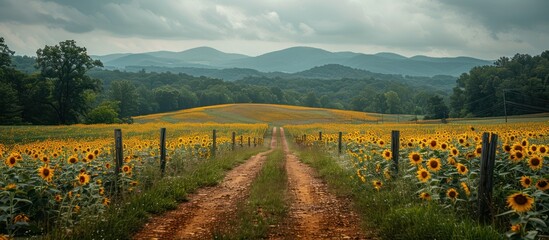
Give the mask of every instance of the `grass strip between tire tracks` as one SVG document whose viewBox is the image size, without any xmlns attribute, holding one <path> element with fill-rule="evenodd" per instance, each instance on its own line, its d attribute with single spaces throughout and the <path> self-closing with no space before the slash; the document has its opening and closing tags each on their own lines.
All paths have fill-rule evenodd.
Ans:
<svg viewBox="0 0 549 240">
<path fill-rule="evenodd" d="M 281 149 L 277 149 L 268 155 L 263 167 L 251 186 L 249 197 L 244 202 L 240 202 L 238 206 L 236 217 L 229 225 L 234 227 L 230 229 L 218 230 L 213 239 L 263 239 L 267 237 L 269 233 L 270 226 L 278 224 L 283 219 L 287 216 L 288 206 L 286 201 L 287 197 L 287 174 L 285 168 L 285 155 Z"/>
</svg>

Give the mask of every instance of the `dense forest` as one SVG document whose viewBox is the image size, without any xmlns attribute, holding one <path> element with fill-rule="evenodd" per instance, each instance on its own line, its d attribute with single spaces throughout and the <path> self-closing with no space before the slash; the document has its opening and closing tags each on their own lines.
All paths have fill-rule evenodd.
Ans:
<svg viewBox="0 0 549 240">
<path fill-rule="evenodd" d="M 0 93 L 3 97 L 0 102 L 0 124 L 55 124 L 132 122 L 132 116 L 226 103 L 270 103 L 344 109 L 394 114 L 401 113 L 423 115 L 427 118 L 436 118 L 504 115 L 503 98 L 505 94 L 508 115 L 546 111 L 549 104 L 549 51 L 534 57 L 518 54 L 511 59 L 501 58 L 492 66 L 476 67 L 459 78 L 453 92 L 447 90 L 437 82 L 438 78 L 409 77 L 378 75 L 333 79 L 304 77 L 300 75 L 289 77 L 249 76 L 237 81 L 227 81 L 213 78 L 192 76 L 181 73 L 139 71 L 133 72 L 103 69 L 101 63 L 87 55 L 85 48 L 78 46 L 71 40 L 37 50 L 37 57 L 16 57 L 0 37 Z M 317 75 L 320 69 L 322 77 L 343 70 L 339 65 L 329 65 L 315 70 Z"/>
</svg>

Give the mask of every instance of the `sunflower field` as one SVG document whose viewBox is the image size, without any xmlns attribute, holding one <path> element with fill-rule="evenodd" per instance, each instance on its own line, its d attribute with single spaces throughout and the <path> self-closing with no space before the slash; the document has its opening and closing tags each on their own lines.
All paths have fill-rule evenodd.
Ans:
<svg viewBox="0 0 549 240">
<path fill-rule="evenodd" d="M 175 124 L 94 125 L 56 126 L 32 126 L 2 127 L 0 133 L 0 157 L 3 161 L 0 166 L 0 236 L 26 236 L 44 233 L 53 228 L 69 231 L 83 219 L 96 217 L 108 209 L 112 202 L 139 192 L 150 186 L 160 171 L 159 154 L 159 129 L 163 127 L 167 128 L 166 148 L 167 152 L 166 177 L 176 176 L 179 169 L 189 162 L 210 158 L 212 151 L 212 129 L 217 130 L 216 151 L 221 152 L 231 150 L 233 132 L 243 139 L 257 139 L 258 144 L 262 144 L 267 124 L 244 124 L 182 123 Z M 121 128 L 123 135 L 123 163 L 119 176 L 115 176 L 114 145 L 113 128 Z M 115 184 L 119 190 L 115 192 Z"/>
<path fill-rule="evenodd" d="M 494 172 L 494 185 L 491 210 L 494 216 L 493 224 L 503 231 L 508 238 L 530 239 L 549 234 L 549 194 L 549 168 L 546 163 L 549 159 L 549 125 L 545 122 L 533 123 L 459 125 L 418 125 L 410 124 L 378 125 L 356 125 L 344 124 L 322 125 L 318 124 L 304 125 L 289 125 L 284 127 L 295 136 L 296 141 L 305 146 L 318 146 L 332 151 L 334 155 L 338 153 L 338 132 L 343 132 L 342 141 L 345 150 L 343 154 L 335 159 L 341 159 L 340 164 L 353 169 L 355 173 L 352 177 L 366 188 L 370 188 L 376 191 L 392 191 L 396 178 L 401 178 L 415 189 L 419 204 L 435 205 L 478 220 L 478 191 L 482 146 L 482 132 L 497 133 L 499 137 Z M 400 130 L 399 165 L 399 173 L 395 174 L 391 148 L 391 130 Z"/>
</svg>

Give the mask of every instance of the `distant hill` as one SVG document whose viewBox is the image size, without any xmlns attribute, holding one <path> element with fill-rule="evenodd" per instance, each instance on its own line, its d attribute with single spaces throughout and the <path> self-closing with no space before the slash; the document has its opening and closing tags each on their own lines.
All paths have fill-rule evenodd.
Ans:
<svg viewBox="0 0 549 240">
<path fill-rule="evenodd" d="M 114 54 L 94 57 L 102 61 L 106 67 L 126 68 L 147 67 L 174 68 L 173 72 L 178 72 L 174 69 L 183 68 L 226 69 L 249 69 L 268 73 L 272 72 L 293 73 L 305 71 L 312 68 L 331 64 L 335 64 L 378 73 L 417 76 L 426 76 L 445 75 L 458 76 L 476 66 L 485 65 L 491 65 L 491 61 L 484 60 L 467 57 L 443 58 L 438 58 L 423 56 L 406 57 L 393 53 L 366 54 L 349 52 L 330 52 L 322 49 L 307 47 L 294 47 L 268 53 L 254 57 L 231 53 L 225 53 L 209 47 L 201 47 L 179 52 L 171 52 L 167 51 L 132 54 Z"/>
</svg>

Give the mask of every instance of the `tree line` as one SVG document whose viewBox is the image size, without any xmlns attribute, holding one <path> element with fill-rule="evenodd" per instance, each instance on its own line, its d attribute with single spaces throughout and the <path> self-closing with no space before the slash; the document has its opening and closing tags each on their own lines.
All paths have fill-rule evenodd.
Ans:
<svg viewBox="0 0 549 240">
<path fill-rule="evenodd" d="M 16 57 L 0 37 L 0 93 L 3 97 L 0 101 L 0 124 L 63 124 L 86 123 L 132 123 L 132 116 L 171 111 L 202 106 L 231 103 L 268 103 L 344 109 L 393 114 L 415 114 L 434 119 L 452 117 L 487 116 L 503 115 L 503 110 L 494 106 L 503 104 L 502 95 L 505 91 L 508 115 L 524 113 L 524 108 L 543 110 L 548 96 L 547 51 L 539 56 L 518 55 L 510 59 L 502 58 L 492 66 L 477 67 L 459 78 L 453 92 L 444 91 L 437 87 L 420 86 L 400 81 L 382 80 L 373 77 L 358 79 L 336 79 L 286 78 L 257 76 L 231 82 L 212 78 L 191 76 L 186 74 L 165 72 L 130 72 L 102 69 L 102 63 L 91 58 L 84 47 L 77 46 L 73 39 L 37 50 L 37 57 Z M 525 92 L 532 94 L 526 97 Z M 489 113 L 486 109 L 495 110 Z"/>
</svg>

